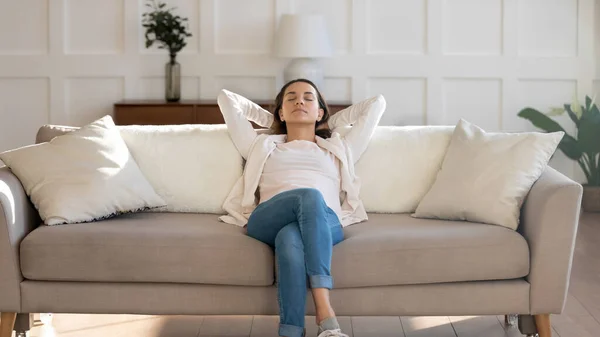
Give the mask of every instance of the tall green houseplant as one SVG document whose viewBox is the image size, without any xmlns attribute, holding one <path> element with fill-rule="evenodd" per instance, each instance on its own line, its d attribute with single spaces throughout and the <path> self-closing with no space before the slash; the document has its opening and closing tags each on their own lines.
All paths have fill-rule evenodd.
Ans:
<svg viewBox="0 0 600 337">
<path fill-rule="evenodd" d="M 559 149 L 569 158 L 576 161 L 585 174 L 587 182 L 584 194 L 584 208 L 596 208 L 600 212 L 600 111 L 594 101 L 586 95 L 585 104 L 581 105 L 575 96 L 571 104 L 564 104 L 564 108 L 554 109 L 549 113 L 545 114 L 531 107 L 527 107 L 519 112 L 518 116 L 528 120 L 536 127 L 549 132 L 564 131 L 565 135 L 559 145 Z M 577 132 L 576 136 L 570 135 L 551 117 L 564 114 L 566 112 L 576 126 Z"/>
<path fill-rule="evenodd" d="M 177 54 L 187 45 L 186 38 L 193 36 L 188 31 L 188 19 L 175 14 L 174 12 L 175 8 L 166 8 L 166 4 L 155 0 L 147 0 L 146 6 L 152 10 L 143 14 L 142 24 L 145 29 L 146 48 L 150 48 L 154 43 L 158 44 L 158 49 L 168 49 L 170 60 L 165 66 L 166 81 L 165 86 L 166 91 L 165 94 L 167 100 L 172 102 L 180 100 L 181 84 L 180 64 L 176 61 Z"/>
</svg>

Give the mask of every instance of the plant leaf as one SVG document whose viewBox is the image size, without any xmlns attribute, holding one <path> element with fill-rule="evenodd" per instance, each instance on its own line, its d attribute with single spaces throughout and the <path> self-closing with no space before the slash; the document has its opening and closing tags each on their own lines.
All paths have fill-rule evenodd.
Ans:
<svg viewBox="0 0 600 337">
<path fill-rule="evenodd" d="M 582 116 L 580 120 L 593 120 L 597 122 L 598 123 L 600 123 L 600 110 L 599 112 L 597 105 L 593 105 L 588 108 L 584 109 L 583 112 Z"/>
<path fill-rule="evenodd" d="M 153 11 L 149 13 L 144 13 L 142 22 L 143 26 L 146 30 L 145 34 L 146 40 L 146 45 L 151 45 L 155 42 L 159 43 L 158 49 L 168 49 L 171 51 L 178 51 L 186 46 L 185 38 L 193 35 L 188 32 L 189 26 L 182 24 L 189 19 L 183 18 L 179 15 L 174 14 L 176 7 L 166 8 L 166 4 L 155 0 L 148 0 L 152 5 Z"/>
<path fill-rule="evenodd" d="M 579 118 L 572 110 L 570 105 L 566 104 L 565 103 L 564 107 L 572 121 L 578 126 L 579 124 Z"/>
<path fill-rule="evenodd" d="M 571 109 L 574 114 L 579 118 L 581 118 L 582 114 L 582 108 L 578 101 L 577 95 L 578 94 L 574 93 L 572 98 Z"/>
<path fill-rule="evenodd" d="M 593 104 L 592 105 L 589 112 L 589 117 L 594 120 L 600 120 L 600 111 L 597 105 Z"/>
<path fill-rule="evenodd" d="M 559 124 L 544 114 L 535 109 L 529 107 L 520 111 L 518 114 L 519 117 L 524 118 L 530 121 L 536 127 L 548 132 L 555 132 L 559 131 L 566 132 Z"/>
<path fill-rule="evenodd" d="M 518 113 L 519 117 L 529 120 L 534 126 L 547 132 L 564 132 L 565 134 L 560 142 L 559 147 L 567 157 L 576 160 L 581 157 L 582 153 L 577 140 L 570 135 L 556 122 L 544 114 L 532 108 L 525 108 Z"/>
<path fill-rule="evenodd" d="M 569 158 L 573 160 L 578 160 L 582 156 L 582 152 L 579 145 L 579 141 L 566 133 L 559 144 L 558 148 Z"/>
<path fill-rule="evenodd" d="M 593 118 L 589 119 L 582 119 L 578 131 L 578 142 L 582 151 L 589 153 L 600 153 L 600 120 Z"/>
</svg>

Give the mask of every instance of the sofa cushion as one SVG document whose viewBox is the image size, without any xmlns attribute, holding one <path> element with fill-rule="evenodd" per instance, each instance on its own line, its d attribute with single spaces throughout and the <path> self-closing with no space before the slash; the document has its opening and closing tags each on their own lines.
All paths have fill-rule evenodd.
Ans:
<svg viewBox="0 0 600 337">
<path fill-rule="evenodd" d="M 243 228 L 218 222 L 215 215 L 170 213 L 138 213 L 94 223 L 45 227 L 39 227 L 28 235 L 21 244 L 21 268 L 25 278 L 35 280 L 91 281 L 110 282 L 154 282 L 244 285 L 273 285 L 274 253 L 269 246 L 246 235 Z M 529 251 L 527 243 L 518 232 L 499 226 L 455 221 L 416 219 L 406 214 L 369 214 L 369 221 L 345 227 L 345 240 L 333 247 L 332 272 L 335 288 L 511 279 L 525 277 L 529 271 Z"/>
<path fill-rule="evenodd" d="M 230 137 L 226 124 L 216 125 L 141 125 L 119 126 L 121 134 L 141 170 L 157 192 L 167 203 L 166 212 L 179 212 L 225 214 L 222 205 L 236 182 L 241 177 L 243 169 L 243 159 L 239 154 Z"/>
<path fill-rule="evenodd" d="M 137 213 L 92 223 L 49 227 L 41 226 L 30 233 L 21 243 L 21 266 L 24 277 L 33 280 L 43 280 L 117 282 L 154 282 L 265 286 L 273 284 L 273 252 L 268 246 L 244 234 L 243 228 L 218 222 L 217 215 L 173 213 Z"/>
<path fill-rule="evenodd" d="M 414 212 L 423 197 L 434 183 L 452 135 L 454 127 L 450 126 L 379 126 L 374 133 L 366 150 L 356 164 L 356 173 L 361 182 L 360 197 L 367 212 L 384 213 L 403 213 Z"/>
<path fill-rule="evenodd" d="M 423 219 L 415 219 L 406 214 L 369 214 L 369 221 L 345 227 L 345 239 L 334 247 L 332 259 L 332 274 L 335 288 L 434 283 L 468 281 L 516 279 L 526 276 L 529 271 L 529 249 L 526 240 L 517 232 L 504 227 L 466 222 Z"/>
</svg>

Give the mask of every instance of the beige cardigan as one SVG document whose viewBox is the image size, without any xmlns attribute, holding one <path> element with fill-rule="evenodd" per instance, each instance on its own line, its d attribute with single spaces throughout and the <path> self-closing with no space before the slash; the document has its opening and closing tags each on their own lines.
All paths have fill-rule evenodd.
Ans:
<svg viewBox="0 0 600 337">
<path fill-rule="evenodd" d="M 273 115 L 266 110 L 242 96 L 226 90 L 222 90 L 218 97 L 218 103 L 233 142 L 240 153 L 246 161 L 243 173 L 234 186 L 223 204 L 223 209 L 229 214 L 219 217 L 220 221 L 241 226 L 246 226 L 250 215 L 257 205 L 256 192 L 265 162 L 278 143 L 285 142 L 285 135 L 259 134 L 252 126 L 249 120 L 263 127 L 269 128 L 273 122 Z M 360 180 L 355 174 L 354 165 L 366 149 L 371 138 L 385 110 L 386 103 L 382 94 L 352 105 L 352 106 L 342 110 L 330 117 L 328 124 L 332 132 L 332 138 L 326 139 L 317 136 L 316 141 L 319 146 L 330 151 L 340 162 L 341 175 L 342 225 L 343 227 L 369 219 L 359 197 L 360 185 Z M 338 132 L 351 124 L 353 125 L 343 136 Z"/>
</svg>

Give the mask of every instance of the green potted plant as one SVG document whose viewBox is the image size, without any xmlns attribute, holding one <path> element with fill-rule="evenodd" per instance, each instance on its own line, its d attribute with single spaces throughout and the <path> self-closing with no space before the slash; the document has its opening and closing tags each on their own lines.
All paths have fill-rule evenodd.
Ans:
<svg viewBox="0 0 600 337">
<path fill-rule="evenodd" d="M 584 186 L 584 191 L 582 204 L 585 211 L 596 212 L 600 212 L 600 111 L 594 102 L 595 101 L 586 95 L 585 103 L 582 107 L 575 96 L 571 104 L 564 104 L 564 108 L 554 108 L 549 113 L 545 114 L 530 107 L 525 108 L 518 113 L 519 117 L 527 119 L 535 126 L 548 132 L 564 131 L 565 135 L 559 145 L 559 149 L 569 158 L 577 162 L 585 175 L 587 182 Z M 577 128 L 577 137 L 570 135 L 555 121 L 550 117 L 564 114 L 566 112 Z"/>
<path fill-rule="evenodd" d="M 147 0 L 146 6 L 152 10 L 143 14 L 142 24 L 145 29 L 146 48 L 150 48 L 156 42 L 159 49 L 168 49 L 170 58 L 169 62 L 165 66 L 165 96 L 167 101 L 172 102 L 180 101 L 181 85 L 180 65 L 176 60 L 177 53 L 187 45 L 186 38 L 193 36 L 188 31 L 188 19 L 174 14 L 175 8 L 166 8 L 166 4 L 155 0 Z"/>
</svg>

